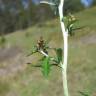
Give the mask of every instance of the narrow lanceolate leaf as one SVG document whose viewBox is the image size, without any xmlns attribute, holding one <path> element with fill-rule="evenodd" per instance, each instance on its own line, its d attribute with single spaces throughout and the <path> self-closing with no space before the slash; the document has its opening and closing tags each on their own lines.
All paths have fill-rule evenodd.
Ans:
<svg viewBox="0 0 96 96">
<path fill-rule="evenodd" d="M 48 77 L 50 70 L 51 65 L 50 65 L 49 61 L 50 63 L 50 57 L 46 57 L 43 61 L 42 66 L 42 72 L 45 77 Z"/>
<path fill-rule="evenodd" d="M 35 47 L 33 47 L 32 50 L 27 56 L 33 55 L 34 53 L 38 52 L 37 48 Z"/>
<path fill-rule="evenodd" d="M 62 60 L 62 49 L 60 48 L 56 49 L 55 49 L 57 56 L 58 63 L 60 63 Z"/>
</svg>

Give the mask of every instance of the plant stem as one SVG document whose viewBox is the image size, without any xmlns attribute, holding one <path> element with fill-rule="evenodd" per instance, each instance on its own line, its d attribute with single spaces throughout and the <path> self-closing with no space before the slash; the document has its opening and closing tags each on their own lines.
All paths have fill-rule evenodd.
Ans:
<svg viewBox="0 0 96 96">
<path fill-rule="evenodd" d="M 39 52 L 46 57 L 51 57 L 47 54 L 42 50 L 39 51 Z M 53 58 L 50 59 L 53 61 L 55 61 L 55 59 Z"/>
<path fill-rule="evenodd" d="M 50 56 L 43 51 L 41 49 L 39 52 L 45 56 L 48 57 Z"/>
<path fill-rule="evenodd" d="M 64 93 L 65 96 L 70 96 L 68 95 L 68 91 L 67 78 L 67 66 L 68 52 L 68 30 L 65 29 L 65 26 L 63 20 L 62 22 L 63 16 L 63 10 L 64 0 L 60 0 L 60 3 L 58 8 L 59 10 L 59 14 L 61 26 L 62 33 L 64 42 L 64 49 L 63 53 L 64 51 L 63 56 L 64 58 L 62 59 L 64 60 L 62 65 L 61 63 L 62 71 L 63 85 Z"/>
</svg>

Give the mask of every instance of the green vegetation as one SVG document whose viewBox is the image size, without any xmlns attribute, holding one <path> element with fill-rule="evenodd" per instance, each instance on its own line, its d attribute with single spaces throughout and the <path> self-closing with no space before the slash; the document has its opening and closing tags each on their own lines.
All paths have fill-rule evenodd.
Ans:
<svg viewBox="0 0 96 96">
<path fill-rule="evenodd" d="M 0 78 L 0 96 L 6 96 L 6 95 L 10 90 L 10 86 L 8 82 L 4 81 L 3 82 Z"/>
<path fill-rule="evenodd" d="M 71 96 L 81 96 L 81 93 L 80 95 L 79 91 L 87 93 L 85 92 L 87 92 L 92 95 L 95 94 L 96 90 L 96 53 L 96 27 L 96 11 L 95 13 L 96 7 L 92 7 L 94 8 L 87 9 L 77 14 L 75 14 L 78 20 L 78 26 L 82 27 L 81 29 L 73 31 L 75 32 L 75 35 L 73 37 L 69 37 L 69 53 L 68 72 L 68 76 L 69 88 Z M 34 68 L 30 65 L 24 64 L 21 66 L 26 66 L 24 70 L 23 71 L 19 71 L 15 74 L 11 76 L 5 76 L 0 77 L 0 96 L 25 96 L 62 96 L 63 92 L 63 90 L 61 93 L 62 87 L 62 82 L 61 73 L 59 69 L 60 68 L 54 68 L 52 71 L 52 72 L 47 80 L 43 78 L 41 71 L 36 68 Z M 6 39 L 8 44 L 10 44 L 10 46 L 19 46 L 23 51 L 26 55 L 30 52 L 32 47 L 37 41 L 40 36 L 43 36 L 45 40 L 49 41 L 49 45 L 53 47 L 58 47 L 56 48 L 62 47 L 62 35 L 60 31 L 59 21 L 57 19 L 53 19 L 55 20 L 45 22 L 44 24 L 45 25 L 40 27 L 39 25 L 33 27 L 28 29 L 12 33 L 5 36 Z M 30 34 L 27 38 L 26 36 L 26 32 L 28 32 L 28 34 Z M 2 78 L 6 78 L 3 81 L 3 83 L 1 82 Z M 32 61 L 32 65 L 34 63 L 35 59 L 33 59 Z M 26 57 L 26 59 L 29 59 L 29 57 Z M 54 56 L 54 52 L 52 52 L 53 54 Z M 9 86 L 10 84 L 10 88 Z"/>
</svg>

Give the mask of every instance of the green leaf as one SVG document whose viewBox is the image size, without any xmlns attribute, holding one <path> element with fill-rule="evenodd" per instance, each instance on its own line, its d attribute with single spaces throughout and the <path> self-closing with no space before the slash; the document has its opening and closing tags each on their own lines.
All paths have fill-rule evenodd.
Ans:
<svg viewBox="0 0 96 96">
<path fill-rule="evenodd" d="M 89 96 L 87 93 L 80 91 L 78 92 L 83 96 Z"/>
<path fill-rule="evenodd" d="M 48 77 L 48 76 L 50 72 L 50 68 L 51 66 L 49 62 L 50 62 L 50 57 L 46 57 L 43 61 L 42 66 L 42 72 L 44 76 L 44 77 Z"/>
<path fill-rule="evenodd" d="M 32 55 L 37 52 L 38 52 L 37 48 L 35 46 L 31 49 L 33 50 L 28 54 L 26 55 L 28 56 Z"/>
<path fill-rule="evenodd" d="M 76 25 L 77 20 L 72 20 L 74 21 L 68 21 L 67 27 L 69 35 L 72 36 L 74 35 L 73 30 L 74 32 L 75 23 Z"/>
<path fill-rule="evenodd" d="M 60 48 L 56 49 L 55 49 L 57 56 L 58 63 L 60 63 L 62 60 L 62 49 Z"/>
</svg>

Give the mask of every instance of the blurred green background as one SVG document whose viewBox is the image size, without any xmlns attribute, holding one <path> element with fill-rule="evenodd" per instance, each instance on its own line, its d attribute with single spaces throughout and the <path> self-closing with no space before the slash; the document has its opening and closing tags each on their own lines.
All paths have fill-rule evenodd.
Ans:
<svg viewBox="0 0 96 96">
<path fill-rule="evenodd" d="M 0 12 L 0 96 L 63 96 L 62 80 L 60 68 L 54 67 L 53 66 L 50 75 L 48 79 L 44 78 L 41 72 L 41 69 L 32 67 L 33 64 L 37 64 L 39 59 L 41 55 L 37 54 L 33 56 L 27 57 L 26 55 L 31 52 L 32 48 L 37 42 L 38 38 L 43 35 L 44 40 L 49 42 L 49 46 L 59 48 L 59 47 L 63 48 L 63 41 L 61 29 L 60 30 L 59 18 L 53 14 L 53 12 L 49 6 L 36 4 L 32 3 L 31 0 L 29 0 L 27 8 L 22 3 L 20 0 L 14 0 L 16 1 L 10 0 L 0 0 L 1 1 Z M 69 91 L 71 96 L 81 96 L 78 91 L 87 92 L 91 96 L 95 96 L 96 94 L 96 40 L 96 1 L 94 0 L 94 5 L 89 8 L 86 9 L 81 5 L 79 0 L 72 0 L 72 2 L 70 2 L 66 0 L 65 3 L 65 13 L 67 17 L 68 12 L 70 12 L 74 14 L 74 15 L 78 20 L 77 24 L 75 25 L 76 29 L 78 27 L 82 27 L 81 29 L 73 31 L 75 32 L 74 36 L 72 37 L 69 36 L 69 49 L 68 70 L 68 81 Z M 30 65 L 26 65 L 30 62 L 33 63 Z"/>
</svg>

